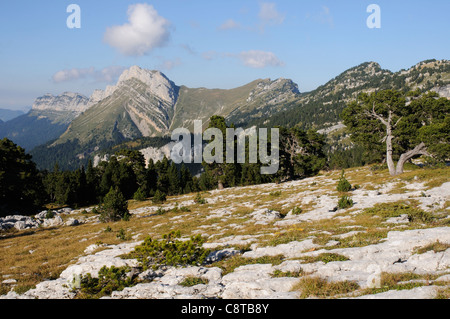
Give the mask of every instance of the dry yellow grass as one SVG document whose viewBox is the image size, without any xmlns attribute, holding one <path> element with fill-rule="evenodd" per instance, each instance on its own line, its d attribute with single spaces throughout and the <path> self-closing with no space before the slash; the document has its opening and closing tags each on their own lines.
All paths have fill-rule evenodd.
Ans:
<svg viewBox="0 0 450 319">
<path fill-rule="evenodd" d="M 17 280 L 16 290 L 20 292 L 30 288 L 43 280 L 57 278 L 66 267 L 77 260 L 88 246 L 96 243 L 117 244 L 125 241 L 117 237 L 119 230 L 123 229 L 127 241 L 143 240 L 147 235 L 157 239 L 173 230 L 180 230 L 183 237 L 187 237 L 199 233 L 210 236 L 209 241 L 231 236 L 244 235 L 261 235 L 258 239 L 259 245 L 274 245 L 307 238 L 313 234 L 316 243 L 325 244 L 334 236 L 350 231 L 348 226 L 353 226 L 362 233 L 341 242 L 342 246 L 364 245 L 379 242 L 393 226 L 381 224 L 383 220 L 366 214 L 357 214 L 348 219 L 344 218 L 352 214 L 352 209 L 339 214 L 342 220 L 322 220 L 311 222 L 303 222 L 294 226 L 276 227 L 272 224 L 264 225 L 254 225 L 247 216 L 256 209 L 265 207 L 279 211 L 285 214 L 297 205 L 305 213 L 315 208 L 315 201 L 302 206 L 302 197 L 298 194 L 305 191 L 318 196 L 322 193 L 333 196 L 339 196 L 336 187 L 341 171 L 325 172 L 313 179 L 296 182 L 291 185 L 276 184 L 234 188 L 203 193 L 207 203 L 188 205 L 190 212 L 170 211 L 158 216 L 152 212 L 142 217 L 134 216 L 129 221 L 106 224 L 85 224 L 74 227 L 65 227 L 19 231 L 11 230 L 0 234 L 0 283 L 6 279 L 12 278 Z M 367 167 L 346 170 L 345 175 L 352 185 L 359 184 L 363 190 L 390 182 L 408 183 L 421 182 L 428 188 L 439 186 L 450 180 L 450 168 L 431 170 L 411 170 L 398 177 L 391 177 L 387 170 L 372 171 Z M 194 199 L 196 193 L 181 196 L 169 197 L 167 202 L 159 206 L 166 208 Z M 159 207 L 150 201 L 141 202 L 129 201 L 129 209 L 135 209 L 152 206 Z M 231 211 L 231 215 L 226 218 L 217 217 L 211 218 L 211 212 L 218 209 L 226 209 Z M 12 287 L 8 284 L 0 284 L 0 294 L 4 294 Z M 108 225 L 112 231 L 104 232 Z M 290 198 L 293 202 L 287 203 Z"/>
</svg>

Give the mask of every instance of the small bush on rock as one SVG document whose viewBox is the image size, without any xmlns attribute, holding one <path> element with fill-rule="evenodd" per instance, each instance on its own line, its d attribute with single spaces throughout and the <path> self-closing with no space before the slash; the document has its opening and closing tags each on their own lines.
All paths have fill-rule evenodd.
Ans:
<svg viewBox="0 0 450 319">
<path fill-rule="evenodd" d="M 398 217 L 402 215 L 407 215 L 409 222 L 430 223 L 434 221 L 435 217 L 430 213 L 422 210 L 413 204 L 401 203 L 381 203 L 383 204 L 378 204 L 371 208 L 365 210 L 366 213 L 372 215 L 377 215 L 384 218 Z"/>
<path fill-rule="evenodd" d="M 299 207 L 294 207 L 292 210 L 292 214 L 294 215 L 298 215 L 302 214 L 303 210 Z"/>
<path fill-rule="evenodd" d="M 194 198 L 194 202 L 198 204 L 205 204 L 207 203 L 206 199 L 203 198 L 199 192 Z"/>
<path fill-rule="evenodd" d="M 210 251 L 202 247 L 204 241 L 200 234 L 187 240 L 179 240 L 180 236 L 180 231 L 164 235 L 162 240 L 154 240 L 150 237 L 147 237 L 141 245 L 136 247 L 134 251 L 127 255 L 126 258 L 136 258 L 140 263 L 144 270 L 151 268 L 155 270 L 167 266 L 177 266 L 200 265 L 204 263 Z"/>
<path fill-rule="evenodd" d="M 344 209 L 352 207 L 354 203 L 353 202 L 353 201 L 350 197 L 346 196 L 342 196 L 339 201 L 338 203 L 338 207 L 341 209 Z"/>
<path fill-rule="evenodd" d="M 117 267 L 113 266 L 109 268 L 104 266 L 99 270 L 98 278 L 92 277 L 90 273 L 81 277 L 80 283 L 80 287 L 76 290 L 78 299 L 98 299 L 105 296 L 109 296 L 114 291 L 120 291 L 127 287 L 133 286 L 136 284 L 135 280 L 131 278 L 127 275 L 130 270 L 128 267 Z"/>
<path fill-rule="evenodd" d="M 186 277 L 183 281 L 179 283 L 180 286 L 187 287 L 191 287 L 202 284 L 205 285 L 209 283 L 210 282 L 206 279 L 203 279 L 199 277 Z"/>
<path fill-rule="evenodd" d="M 348 181 L 344 176 L 344 170 L 343 170 L 337 186 L 337 191 L 342 192 L 349 192 L 351 189 L 352 188 L 350 183 Z"/>
</svg>

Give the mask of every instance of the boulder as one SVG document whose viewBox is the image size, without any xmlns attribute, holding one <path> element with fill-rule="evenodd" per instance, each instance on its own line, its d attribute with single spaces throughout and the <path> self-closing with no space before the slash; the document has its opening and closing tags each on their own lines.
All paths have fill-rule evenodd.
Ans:
<svg viewBox="0 0 450 319">
<path fill-rule="evenodd" d="M 61 217 L 60 216 L 56 216 L 50 219 L 45 219 L 43 223 L 43 227 L 54 227 L 63 225 L 64 223 Z"/>
<path fill-rule="evenodd" d="M 240 253 L 240 251 L 233 248 L 228 248 L 217 251 L 214 251 L 209 254 L 206 259 L 208 263 L 211 263 L 219 261 L 225 258 L 228 258 Z"/>
<path fill-rule="evenodd" d="M 267 208 L 263 208 L 255 211 L 249 215 L 256 221 L 255 224 L 257 224 L 266 225 L 277 220 L 281 219 L 281 215 L 279 212 L 271 210 Z"/>
<path fill-rule="evenodd" d="M 80 224 L 79 220 L 73 218 L 69 218 L 65 223 L 66 226 L 76 226 Z"/>
<path fill-rule="evenodd" d="M 273 266 L 269 264 L 255 264 L 253 265 L 247 265 L 239 267 L 233 272 L 224 276 L 222 279 L 222 283 L 225 287 L 222 296 L 223 299 L 271 299 L 275 298 L 292 299 L 297 297 L 299 293 L 290 291 L 298 281 L 298 278 L 289 277 L 279 278 L 272 278 L 271 274 L 274 270 Z"/>
</svg>

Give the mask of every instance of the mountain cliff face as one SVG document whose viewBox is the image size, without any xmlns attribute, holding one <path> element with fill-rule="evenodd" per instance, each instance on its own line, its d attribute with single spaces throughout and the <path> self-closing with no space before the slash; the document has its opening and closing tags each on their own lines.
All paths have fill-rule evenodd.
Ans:
<svg viewBox="0 0 450 319">
<path fill-rule="evenodd" d="M 104 143 L 109 144 L 140 137 L 163 136 L 169 134 L 174 128 L 183 127 L 192 129 L 193 120 L 203 120 L 205 126 L 212 115 L 220 115 L 227 117 L 237 113 L 241 115 L 257 110 L 261 105 L 268 106 L 275 111 L 279 105 L 297 98 L 299 94 L 297 85 L 290 80 L 280 79 L 273 81 L 268 79 L 255 81 L 241 87 L 229 90 L 199 88 L 195 89 L 176 85 L 160 72 L 147 70 L 135 66 L 123 72 L 115 86 L 110 86 L 104 91 L 96 90 L 89 101 L 99 101 L 73 121 L 68 129 L 54 145 L 76 140 L 81 144 Z"/>
<path fill-rule="evenodd" d="M 58 97 L 45 96 L 37 100 L 32 112 L 50 112 L 51 114 L 38 115 L 55 121 L 55 117 L 62 120 L 60 111 L 66 118 L 61 122 L 70 124 L 60 138 L 51 144 L 41 148 L 39 152 L 54 153 L 56 147 L 73 152 L 71 156 L 84 159 L 101 149 L 134 139 L 144 137 L 155 137 L 169 135 L 176 128 L 187 128 L 192 130 L 194 120 L 202 120 L 205 128 L 208 124 L 209 118 L 214 115 L 224 116 L 229 122 L 245 128 L 256 125 L 260 127 L 289 126 L 296 126 L 326 130 L 339 124 L 341 113 L 349 101 L 354 99 L 362 92 L 370 93 L 381 89 L 413 90 L 418 88 L 425 91 L 433 90 L 446 97 L 450 97 L 450 62 L 446 60 L 429 60 L 417 64 L 409 69 L 393 72 L 381 68 L 378 63 L 368 62 L 347 70 L 312 92 L 300 93 L 297 84 L 288 79 L 264 79 L 256 80 L 243 86 L 227 90 L 178 86 L 159 71 L 146 70 L 136 66 L 124 71 L 116 85 L 109 86 L 104 90 L 96 90 L 89 98 L 76 94 L 65 93 Z"/>
<path fill-rule="evenodd" d="M 66 92 L 57 96 L 49 94 L 37 98 L 34 103 L 31 110 L 26 114 L 22 115 L 4 123 L 0 123 L 0 137 L 7 137 L 24 148 L 29 151 L 35 147 L 57 138 L 65 131 L 73 120 L 92 105 L 90 99 L 78 93 Z"/>
<path fill-rule="evenodd" d="M 76 112 L 80 113 L 85 111 L 91 105 L 89 100 L 90 99 L 80 94 L 70 92 L 66 92 L 62 94 L 57 96 L 49 94 L 43 96 L 36 99 L 32 107 L 33 110 L 49 110 L 47 109 L 58 111 L 69 111 Z"/>
<path fill-rule="evenodd" d="M 164 135 L 168 130 L 174 113 L 174 108 L 178 95 L 178 87 L 160 72 L 145 70 L 138 67 L 134 67 L 124 72 L 119 79 L 117 85 L 108 87 L 105 91 L 95 91 L 91 100 L 102 99 L 73 121 L 68 129 L 55 144 L 59 144 L 76 139 L 82 144 L 93 143 L 111 143 L 144 136 Z"/>
</svg>

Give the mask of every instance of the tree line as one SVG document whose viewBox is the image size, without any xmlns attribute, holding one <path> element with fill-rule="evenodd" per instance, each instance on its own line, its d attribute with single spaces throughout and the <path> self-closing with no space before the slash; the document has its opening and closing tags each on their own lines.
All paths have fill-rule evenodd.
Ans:
<svg viewBox="0 0 450 319">
<path fill-rule="evenodd" d="M 203 163 L 203 172 L 195 177 L 186 164 L 177 165 L 166 157 L 156 162 L 150 160 L 147 164 L 141 152 L 137 150 L 123 149 L 117 152 L 107 161 L 100 162 L 96 167 L 90 159 L 87 165 L 74 170 L 61 170 L 57 163 L 52 170 L 38 170 L 30 155 L 22 148 L 6 138 L 0 141 L 0 200 L 0 216 L 9 215 L 15 212 L 30 214 L 36 209 L 41 209 L 44 205 L 52 203 L 60 206 L 81 207 L 101 204 L 112 190 L 119 193 L 126 199 L 144 200 L 151 198 L 164 198 L 168 196 L 205 191 L 217 188 L 219 184 L 224 187 L 244 186 L 272 182 L 278 182 L 315 175 L 323 168 L 326 162 L 323 150 L 325 143 L 324 137 L 312 131 L 303 131 L 297 128 L 290 129 L 280 128 L 280 169 L 276 175 L 260 175 L 261 163 L 235 163 L 211 164 Z M 210 127 L 224 129 L 228 127 L 224 118 L 219 116 L 213 116 L 210 122 Z"/>
</svg>

